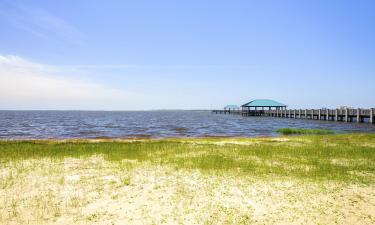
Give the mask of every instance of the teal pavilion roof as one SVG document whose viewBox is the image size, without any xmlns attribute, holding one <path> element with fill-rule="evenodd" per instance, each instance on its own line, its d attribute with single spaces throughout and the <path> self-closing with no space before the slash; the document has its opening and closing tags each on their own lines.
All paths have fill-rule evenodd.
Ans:
<svg viewBox="0 0 375 225">
<path fill-rule="evenodd" d="M 258 99 L 251 101 L 241 106 L 244 107 L 284 107 L 288 106 L 284 104 L 273 100 L 267 99 Z"/>
</svg>

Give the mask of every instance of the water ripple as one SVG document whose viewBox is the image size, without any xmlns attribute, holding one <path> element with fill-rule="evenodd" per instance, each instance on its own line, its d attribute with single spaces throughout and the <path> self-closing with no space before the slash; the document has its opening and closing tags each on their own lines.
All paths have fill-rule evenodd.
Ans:
<svg viewBox="0 0 375 225">
<path fill-rule="evenodd" d="M 262 117 L 244 117 L 233 115 L 219 115 L 213 114 L 207 111 L 144 111 L 134 112 L 72 111 L 0 111 L 0 139 L 38 139 L 61 138 L 147 138 L 174 137 L 191 137 L 214 136 L 240 136 L 244 137 L 261 136 L 276 136 L 275 129 L 286 127 L 331 129 L 339 133 L 352 132 L 375 132 L 375 125 L 365 124 L 306 120 L 298 119 L 293 119 Z"/>
</svg>

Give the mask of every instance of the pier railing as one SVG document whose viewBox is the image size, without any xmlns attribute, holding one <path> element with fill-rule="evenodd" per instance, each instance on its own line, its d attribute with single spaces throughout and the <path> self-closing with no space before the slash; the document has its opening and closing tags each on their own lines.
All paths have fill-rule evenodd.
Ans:
<svg viewBox="0 0 375 225">
<path fill-rule="evenodd" d="M 301 109 L 267 110 L 214 110 L 211 112 L 218 114 L 232 114 L 246 116 L 259 116 L 278 117 L 283 118 L 306 119 L 322 120 L 331 121 L 359 122 L 368 122 L 374 124 L 375 122 L 375 108 L 369 109 Z"/>
</svg>

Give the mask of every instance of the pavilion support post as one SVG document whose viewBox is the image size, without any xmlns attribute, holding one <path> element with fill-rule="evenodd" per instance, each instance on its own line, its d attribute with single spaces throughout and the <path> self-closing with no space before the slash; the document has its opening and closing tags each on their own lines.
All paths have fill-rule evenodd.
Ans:
<svg viewBox="0 0 375 225">
<path fill-rule="evenodd" d="M 296 119 L 296 110 L 294 108 L 293 114 L 293 118 Z"/>
<path fill-rule="evenodd" d="M 330 117 L 329 119 L 329 111 L 330 113 L 329 109 L 326 109 L 326 113 L 325 120 L 329 121 Z"/>
<path fill-rule="evenodd" d="M 289 118 L 291 118 L 291 110 L 289 108 L 288 112 L 289 110 Z"/>
<path fill-rule="evenodd" d="M 335 121 L 338 121 L 338 109 L 336 109 L 335 112 Z"/>
<path fill-rule="evenodd" d="M 279 114 L 279 110 L 280 109 L 276 108 L 276 117 L 280 116 L 277 114 Z"/>
<path fill-rule="evenodd" d="M 357 111 L 357 115 L 356 122 L 358 123 L 362 122 L 360 120 L 360 108 L 358 108 Z"/>
<path fill-rule="evenodd" d="M 374 122 L 374 108 L 371 108 L 370 111 L 370 123 L 373 124 Z"/>
<path fill-rule="evenodd" d="M 348 113 L 349 115 L 349 110 L 347 107 L 345 110 L 345 122 L 349 122 L 349 118 Z"/>
<path fill-rule="evenodd" d="M 314 119 L 314 110 L 312 108 L 311 113 L 311 119 Z"/>
</svg>

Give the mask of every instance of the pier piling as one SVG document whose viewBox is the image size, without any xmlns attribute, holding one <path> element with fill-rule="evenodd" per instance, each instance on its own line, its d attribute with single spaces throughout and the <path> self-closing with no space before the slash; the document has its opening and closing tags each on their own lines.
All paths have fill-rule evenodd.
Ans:
<svg viewBox="0 0 375 225">
<path fill-rule="evenodd" d="M 349 122 L 349 118 L 348 113 L 349 115 L 349 109 L 346 109 L 345 112 L 345 122 Z"/>
<path fill-rule="evenodd" d="M 357 117 L 356 122 L 359 123 L 360 121 L 360 110 L 358 107 L 357 112 Z"/>
<path fill-rule="evenodd" d="M 321 120 L 321 109 L 319 109 L 318 112 L 318 120 Z"/>
</svg>

